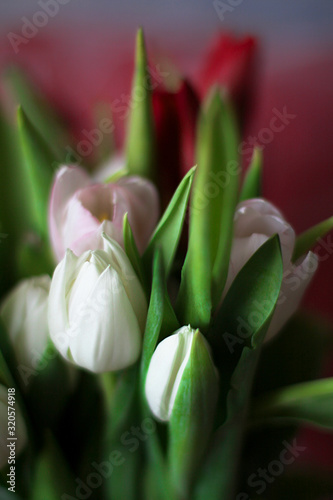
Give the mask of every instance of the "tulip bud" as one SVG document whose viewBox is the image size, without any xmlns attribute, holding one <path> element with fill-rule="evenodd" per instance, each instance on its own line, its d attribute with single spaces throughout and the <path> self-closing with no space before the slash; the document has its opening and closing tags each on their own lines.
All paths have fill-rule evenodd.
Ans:
<svg viewBox="0 0 333 500">
<path fill-rule="evenodd" d="M 194 473 L 207 446 L 214 420 L 218 391 L 218 376 L 210 354 L 210 349 L 205 339 L 199 330 L 195 330 L 188 326 L 184 326 L 173 334 L 162 341 L 157 347 L 152 357 L 148 370 L 145 387 L 145 394 L 152 413 L 161 421 L 169 421 L 169 462 L 172 481 L 176 490 L 185 497 Z"/>
<path fill-rule="evenodd" d="M 194 338 L 195 331 L 189 326 L 184 326 L 172 335 L 164 339 L 157 347 L 150 362 L 145 385 L 145 392 L 148 403 L 152 412 L 157 419 L 165 422 L 170 420 L 177 394 L 182 378 L 184 372 L 190 358 L 192 345 Z"/>
<path fill-rule="evenodd" d="M 128 367 L 138 359 L 140 352 L 142 335 L 145 325 L 147 310 L 147 305 L 144 293 L 140 283 L 126 254 L 118 244 L 103 233 L 104 250 L 87 251 L 78 258 L 71 250 L 67 250 L 66 254 L 55 270 L 50 290 L 48 319 L 51 338 L 62 356 L 72 362 L 95 373 L 114 371 Z"/>
<path fill-rule="evenodd" d="M 45 275 L 27 279 L 22 281 L 11 291 L 2 304 L 0 310 L 0 315 L 6 328 L 15 353 L 18 364 L 18 369 L 19 373 L 25 370 L 31 372 L 35 371 L 38 360 L 42 358 L 47 346 L 49 338 L 47 316 L 48 296 L 51 280 L 49 276 Z"/>
<path fill-rule="evenodd" d="M 138 249 L 142 254 L 157 222 L 159 213 L 157 191 L 153 184 L 146 180 L 136 176 L 120 178 L 117 182 L 105 184 L 101 183 L 93 183 L 84 170 L 74 166 L 70 167 L 63 166 L 56 175 L 49 204 L 49 227 L 51 243 L 57 259 L 61 261 L 68 247 L 78 255 L 85 251 L 103 248 L 103 240 L 101 236 L 103 232 L 123 246 L 123 216 L 128 212 L 128 217 Z"/>
<path fill-rule="evenodd" d="M 188 365 L 193 362 L 192 357 L 200 338 L 200 349 L 205 350 L 205 355 L 210 361 L 210 365 L 209 369 L 215 373 L 213 362 L 210 356 L 210 349 L 205 339 L 199 331 L 196 331 L 189 326 L 184 326 L 178 330 L 172 335 L 164 339 L 157 347 L 150 362 L 145 385 L 145 392 L 147 400 L 151 410 L 155 417 L 161 421 L 168 421 L 170 420 L 184 372 Z"/>
<path fill-rule="evenodd" d="M 14 458 L 22 451 L 27 442 L 27 433 L 26 426 L 15 398 L 9 397 L 13 395 L 12 390 L 0 384 L 0 470 L 7 464 L 12 464 L 16 463 L 10 460 Z M 10 418 L 15 415 L 15 419 L 11 422 L 15 422 L 15 426 L 9 426 Z M 9 434 L 9 429 L 14 434 L 12 435 Z"/>
<path fill-rule="evenodd" d="M 237 274 L 254 253 L 274 234 L 278 234 L 280 239 L 284 271 L 280 297 L 265 339 L 270 339 L 278 332 L 297 309 L 306 289 L 310 282 L 318 266 L 317 258 L 311 251 L 294 264 L 291 262 L 295 243 L 295 233 L 292 227 L 288 224 L 279 210 L 266 200 L 258 198 L 246 200 L 238 205 L 234 219 L 234 237 L 231 252 L 228 276 L 224 292 L 224 297 Z"/>
</svg>

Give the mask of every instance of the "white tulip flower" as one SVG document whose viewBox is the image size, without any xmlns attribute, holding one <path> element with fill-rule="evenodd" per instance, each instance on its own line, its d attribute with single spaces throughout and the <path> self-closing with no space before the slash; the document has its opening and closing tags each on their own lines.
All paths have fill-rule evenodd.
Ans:
<svg viewBox="0 0 333 500">
<path fill-rule="evenodd" d="M 191 359 L 195 340 L 199 337 L 201 354 L 201 359 L 205 359 L 206 363 L 205 372 L 207 385 L 204 380 L 200 380 L 199 387 L 193 387 L 193 395 L 197 389 L 202 391 L 203 387 L 207 386 L 206 396 L 215 400 L 218 380 L 216 369 L 211 358 L 209 346 L 202 334 L 197 330 L 192 329 L 190 326 L 184 326 L 158 344 L 150 362 L 145 385 L 145 394 L 150 408 L 155 417 L 161 421 L 169 421 L 173 411 L 178 391 L 181 384 L 184 372 Z"/>
<path fill-rule="evenodd" d="M 229 272 L 223 296 L 225 296 L 233 281 L 240 270 L 258 249 L 262 245 L 274 234 L 278 234 L 280 239 L 284 273 L 279 300 L 266 336 L 266 340 L 271 339 L 285 324 L 296 311 L 307 288 L 318 266 L 318 260 L 315 254 L 310 252 L 300 258 L 296 263 L 291 262 L 295 244 L 295 233 L 293 229 L 276 207 L 262 198 L 248 199 L 238 205 L 234 219 L 234 235 L 230 258 Z"/>
<path fill-rule="evenodd" d="M 45 275 L 27 279 L 22 281 L 11 291 L 2 304 L 0 310 L 0 315 L 3 322 L 9 335 L 10 340 L 13 346 L 18 364 L 27 368 L 35 368 L 36 364 L 42 357 L 47 347 L 49 337 L 47 316 L 48 302 L 48 297 L 51 280 L 49 276 Z"/>
<path fill-rule="evenodd" d="M 64 358 L 79 366 L 96 373 L 120 370 L 133 364 L 139 357 L 147 312 L 147 303 L 142 287 L 127 256 L 118 244 L 103 233 L 104 249 L 84 252 L 79 258 L 71 250 L 67 250 L 66 254 L 55 270 L 50 289 L 48 318 L 51 338 L 57 348 Z"/>
</svg>

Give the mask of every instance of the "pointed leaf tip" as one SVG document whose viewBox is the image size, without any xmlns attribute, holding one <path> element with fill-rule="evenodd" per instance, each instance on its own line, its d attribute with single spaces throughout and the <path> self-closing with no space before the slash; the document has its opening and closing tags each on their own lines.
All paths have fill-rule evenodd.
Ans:
<svg viewBox="0 0 333 500">
<path fill-rule="evenodd" d="M 132 86 L 131 109 L 128 126 L 128 130 L 126 139 L 127 165 L 129 173 L 133 175 L 140 175 L 152 179 L 155 177 L 154 169 L 155 159 L 155 135 L 152 102 L 152 93 L 150 83 L 150 74 L 148 65 L 148 61 L 143 32 L 141 28 L 137 31 L 136 44 L 136 55 L 134 76 Z M 140 99 L 138 96 L 138 91 L 140 91 Z"/>
<path fill-rule="evenodd" d="M 248 199 L 255 198 L 261 196 L 262 171 L 263 169 L 263 157 L 262 150 L 256 146 L 253 151 L 253 155 L 248 169 L 245 176 L 240 196 L 240 202 L 244 201 Z"/>
<path fill-rule="evenodd" d="M 293 259 L 292 257 L 293 262 L 297 261 L 300 257 L 308 252 L 316 243 L 333 229 L 333 216 L 332 216 L 307 230 L 297 237 L 294 250 Z"/>
</svg>

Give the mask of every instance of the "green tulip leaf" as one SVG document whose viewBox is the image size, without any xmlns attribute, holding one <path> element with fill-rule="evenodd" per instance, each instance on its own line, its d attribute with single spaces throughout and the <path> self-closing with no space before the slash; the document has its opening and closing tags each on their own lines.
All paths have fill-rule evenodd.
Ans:
<svg viewBox="0 0 333 500">
<path fill-rule="evenodd" d="M 282 388 L 270 394 L 265 394 L 260 401 L 254 401 L 251 417 L 254 422 L 257 420 L 269 420 L 278 421 L 281 419 L 292 422 L 297 421 L 305 422 L 313 425 L 333 430 L 333 378 L 327 378 L 303 383 Z"/>
<path fill-rule="evenodd" d="M 194 181 L 190 207 L 189 246 L 183 269 L 177 307 L 183 323 L 195 325 L 204 331 L 207 327 L 210 321 L 212 309 L 217 306 L 222 294 L 227 275 L 232 237 L 233 219 L 238 193 L 239 164 L 237 147 L 238 143 L 238 133 L 233 113 L 228 103 L 223 100 L 219 91 L 215 91 L 208 102 L 207 108 L 202 111 L 199 121 L 198 132 L 197 162 L 198 166 Z"/>
<path fill-rule="evenodd" d="M 259 335 L 265 325 L 271 319 L 280 290 L 283 271 L 279 238 L 276 234 L 268 240 L 257 250 L 243 267 L 235 278 L 217 314 L 215 323 L 217 331 L 213 334 L 221 336 L 232 354 L 235 350 L 235 346 L 247 345 L 252 348 L 262 341 Z M 250 327 L 248 332 L 241 334 L 241 325 L 244 321 Z"/>
<path fill-rule="evenodd" d="M 18 126 L 23 153 L 29 181 L 30 195 L 30 203 L 33 210 L 35 225 L 42 236 L 47 237 L 48 231 L 47 218 L 48 208 L 48 204 L 53 175 L 54 156 L 45 143 L 43 139 L 33 125 L 22 108 L 18 109 Z"/>
<path fill-rule="evenodd" d="M 134 238 L 131 227 L 128 220 L 128 214 L 126 213 L 123 220 L 123 229 L 124 247 L 127 255 L 133 267 L 143 286 L 146 287 L 142 266 L 141 258 L 138 251 Z"/>
<path fill-rule="evenodd" d="M 208 494 L 213 498 L 231 499 L 235 497 L 236 480 L 242 443 L 254 377 L 260 354 L 262 344 L 278 299 L 283 275 L 283 266 L 279 239 L 277 235 L 271 238 L 257 250 L 237 275 L 223 302 L 210 335 L 213 343 L 213 352 L 216 352 L 215 361 L 220 370 L 220 380 L 221 386 L 220 405 L 228 404 L 226 408 L 222 408 L 222 414 L 226 415 L 226 419 L 213 440 L 214 444 L 204 466 L 202 475 L 197 484 L 195 500 L 203 500 Z M 244 320 L 250 327 L 250 331 L 243 335 L 239 329 Z"/>
<path fill-rule="evenodd" d="M 69 144 L 69 135 L 65 130 L 65 126 L 45 99 L 40 96 L 40 92 L 30 83 L 22 72 L 16 67 L 11 67 L 5 74 L 5 81 L 9 90 L 13 92 L 18 104 L 22 106 L 30 120 L 33 126 L 51 150 L 55 158 L 63 161 L 65 157 L 65 149 Z"/>
<path fill-rule="evenodd" d="M 215 244 L 213 241 L 212 254 L 213 259 L 212 280 L 212 294 L 213 308 L 217 307 L 220 302 L 222 294 L 228 274 L 229 262 L 232 242 L 234 214 L 238 200 L 239 176 L 241 170 L 238 151 L 239 139 L 239 133 L 235 115 L 233 109 L 228 101 L 222 101 L 220 108 L 221 138 L 218 140 L 221 141 L 222 151 L 221 157 L 216 164 L 217 170 L 214 169 L 216 183 L 221 190 L 217 196 L 212 218 L 210 222 L 210 231 L 215 237 Z M 217 177 L 224 181 L 219 184 Z M 221 166 L 221 159 L 223 162 Z"/>
<path fill-rule="evenodd" d="M 29 201 L 29 197 L 26 190 L 26 177 L 23 165 L 23 160 L 17 132 L 5 115 L 0 106 L 0 151 L 1 155 L 0 170 L 1 177 L 0 190 L 0 214 L 2 226 L 0 231 L 10 234 L 11 241 L 15 241 L 31 224 L 32 216 Z M 20 217 L 16 216 L 20 213 Z"/>
<path fill-rule="evenodd" d="M 144 256 L 144 260 L 146 266 L 150 265 L 154 250 L 158 247 L 161 249 L 164 267 L 168 276 L 171 269 L 174 258 L 178 245 L 183 227 L 191 189 L 195 167 L 193 167 L 185 176 L 179 185 L 174 195 L 164 213 L 159 223 L 152 236 Z"/>
<path fill-rule="evenodd" d="M 244 179 L 241 192 L 239 201 L 241 202 L 252 198 L 256 198 L 261 196 L 262 173 L 263 165 L 263 157 L 262 152 L 259 148 L 255 147 L 253 151 L 253 155 L 249 166 Z"/>
<path fill-rule="evenodd" d="M 308 252 L 318 241 L 321 238 L 331 231 L 333 228 L 333 216 L 307 230 L 297 237 L 294 251 L 292 260 L 294 262 L 298 260 L 302 256 Z"/>
<path fill-rule="evenodd" d="M 127 169 L 125 168 L 118 170 L 106 178 L 104 181 L 105 184 L 114 183 L 118 181 L 120 179 L 126 176 L 128 176 L 129 173 Z"/>
<path fill-rule="evenodd" d="M 218 390 L 218 378 L 204 339 L 198 329 L 194 334 L 191 352 L 178 389 L 169 424 L 169 439 L 168 454 L 171 482 L 175 491 L 175 498 L 189 498 L 189 494 L 193 480 L 196 476 L 198 467 L 207 448 L 214 421 Z"/>
<path fill-rule="evenodd" d="M 75 497 L 75 489 L 77 485 L 73 474 L 54 438 L 51 433 L 47 433 L 45 446 L 37 460 L 32 490 L 31 500 L 57 500 L 60 498 L 69 500 Z"/>
<path fill-rule="evenodd" d="M 141 390 L 144 395 L 144 389 L 146 377 L 148 370 L 150 361 L 158 341 L 163 322 L 165 289 L 165 280 L 163 267 L 162 254 L 160 250 L 157 250 L 154 255 L 153 270 L 153 277 L 152 288 L 144 336 L 143 343 L 141 363 Z"/>
<path fill-rule="evenodd" d="M 152 97 L 149 71 L 143 31 L 139 29 L 137 34 L 135 72 L 132 87 L 131 114 L 130 113 L 126 147 L 127 159 L 127 167 L 130 175 L 138 175 L 149 178 L 153 180 L 155 176 L 154 170 L 155 162 L 155 138 L 152 105 Z"/>
</svg>

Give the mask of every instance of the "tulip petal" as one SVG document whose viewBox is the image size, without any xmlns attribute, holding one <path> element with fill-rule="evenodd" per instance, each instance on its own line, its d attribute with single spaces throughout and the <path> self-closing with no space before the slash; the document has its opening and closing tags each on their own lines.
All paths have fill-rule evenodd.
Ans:
<svg viewBox="0 0 333 500">
<path fill-rule="evenodd" d="M 266 336 L 265 340 L 271 339 L 285 324 L 296 311 L 299 306 L 306 289 L 310 283 L 318 267 L 318 258 L 314 253 L 310 252 L 296 265 L 292 266 L 284 273 L 284 277 L 282 283 L 280 296 L 271 322 Z"/>
<path fill-rule="evenodd" d="M 291 259 L 295 243 L 295 233 L 291 226 L 284 220 L 282 214 L 271 204 L 262 199 L 252 199 L 246 201 L 239 205 L 235 215 L 235 237 L 248 237 L 255 233 L 261 234 L 270 237 L 275 234 L 279 234 L 284 266 L 288 265 Z"/>
<path fill-rule="evenodd" d="M 225 297 L 234 279 L 239 272 L 246 263 L 257 250 L 261 246 L 269 239 L 267 235 L 261 234 L 253 234 L 248 237 L 235 237 L 233 242 L 232 247 L 230 258 L 229 268 L 228 275 L 225 287 L 223 293 L 223 297 Z"/>
<path fill-rule="evenodd" d="M 194 336 L 194 332 L 190 327 L 184 326 L 173 334 L 162 341 L 157 347 L 152 357 L 147 375 L 145 387 L 145 393 L 151 409 L 155 416 L 162 421 L 168 421 L 171 415 L 180 382 L 184 371 L 190 356 L 191 348 Z"/>
<path fill-rule="evenodd" d="M 18 360 L 27 366 L 31 366 L 32 358 L 41 359 L 44 353 L 48 343 L 49 333 L 47 318 L 48 304 L 48 294 L 51 281 L 49 276 L 44 276 L 40 278 L 35 278 L 33 288 L 29 287 L 27 294 L 26 303 L 27 307 L 25 319 L 23 327 L 25 334 L 24 336 L 21 335 L 17 344 L 17 356 Z"/>
<path fill-rule="evenodd" d="M 80 268 L 80 271 L 70 291 L 70 293 L 67 299 L 68 307 L 68 319 L 70 324 L 72 324 L 79 313 L 86 305 L 87 301 L 91 294 L 91 291 L 95 286 L 101 274 L 96 267 L 93 262 L 86 260 Z"/>
<path fill-rule="evenodd" d="M 85 172 L 85 171 L 77 167 L 70 167 L 64 166 L 57 172 L 51 194 L 49 208 L 49 226 L 51 242 L 56 256 L 59 261 L 62 258 L 65 250 L 62 238 L 62 228 L 65 218 L 65 209 L 68 202 L 73 195 L 77 190 L 89 185 L 90 181 L 89 177 Z"/>
<path fill-rule="evenodd" d="M 241 214 L 245 213 L 247 209 L 251 209 L 256 212 L 260 213 L 262 215 L 275 215 L 283 219 L 283 216 L 280 210 L 279 210 L 271 203 L 263 198 L 251 198 L 253 199 L 248 199 L 239 204 L 237 208 L 236 215 L 236 219 L 238 213 Z"/>
<path fill-rule="evenodd" d="M 142 254 L 157 223 L 159 215 L 159 199 L 157 191 L 155 187 L 151 182 L 136 176 L 121 178 L 115 185 L 116 189 L 120 191 L 119 195 L 126 201 L 128 215 L 128 219 L 132 229 L 135 241 L 140 252 Z M 115 204 L 114 222 L 123 225 L 123 212 L 117 213 L 117 204 Z"/>
<path fill-rule="evenodd" d="M 44 275 L 22 281 L 15 287 L 5 299 L 1 306 L 0 314 L 12 342 L 18 363 L 28 367 L 34 368 L 33 363 L 41 358 L 47 346 L 48 338 L 47 310 L 48 302 L 48 295 L 51 281 L 49 276 Z"/>
<path fill-rule="evenodd" d="M 95 235 L 101 223 L 82 205 L 78 198 L 78 193 L 70 199 L 70 200 L 65 211 L 66 216 L 63 222 L 61 234 L 62 236 L 63 251 L 65 251 L 68 247 L 78 255 L 87 250 L 93 250 L 94 248 L 92 241 L 95 241 Z"/>
<path fill-rule="evenodd" d="M 129 259 L 119 244 L 106 235 L 103 236 L 104 242 L 105 250 L 112 258 L 113 266 L 117 271 L 121 277 L 122 283 L 135 313 L 142 333 L 144 332 L 147 314 L 147 302 L 141 285 Z"/>
<path fill-rule="evenodd" d="M 52 341 L 63 356 L 68 359 L 69 338 L 66 332 L 69 326 L 68 320 L 67 297 L 71 283 L 75 280 L 76 267 L 78 259 L 71 250 L 67 250 L 66 253 L 65 258 L 60 262 L 55 270 L 52 280 L 50 290 L 48 312 L 48 318 L 49 330 Z"/>
<path fill-rule="evenodd" d="M 77 330 L 77 335 L 72 335 L 70 343 L 70 350 L 73 361 L 83 367 L 96 373 L 118 370 L 126 367 L 135 362 L 139 356 L 141 344 L 141 335 L 139 325 L 122 283 L 116 271 L 108 267 L 100 277 L 95 286 L 82 304 L 82 313 L 74 320 Z"/>
</svg>

